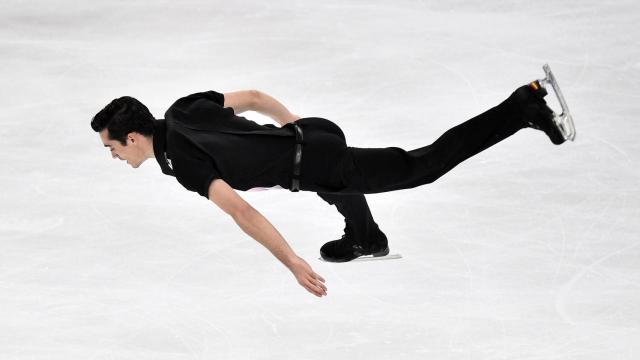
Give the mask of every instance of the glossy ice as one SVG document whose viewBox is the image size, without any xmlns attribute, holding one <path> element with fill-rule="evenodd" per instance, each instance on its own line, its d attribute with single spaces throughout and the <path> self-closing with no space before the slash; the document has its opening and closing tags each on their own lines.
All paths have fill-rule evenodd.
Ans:
<svg viewBox="0 0 640 360">
<path fill-rule="evenodd" d="M 0 2 L 0 164 L 0 359 L 525 359 L 637 359 L 640 352 L 640 190 L 640 146 L 637 119 L 640 108 L 640 51 L 637 45 L 639 4 L 631 1 L 343 1 L 90 1 L 6 1 Z M 90 118 L 113 98 L 125 95 L 137 97 L 159 118 L 174 100 L 192 92 L 213 89 L 221 92 L 255 88 L 274 96 L 298 115 L 326 117 L 342 126 L 350 146 L 415 148 L 430 143 L 449 128 L 499 103 L 519 86 L 539 78 L 546 62 L 560 81 L 580 133 L 575 142 L 555 147 L 543 133 L 528 128 L 460 165 L 436 183 L 413 189 L 367 196 L 375 219 L 402 260 L 330 265 L 316 260 L 322 243 L 340 237 L 344 224 L 337 211 L 312 193 L 279 191 L 241 193 L 327 281 L 328 296 L 319 300 L 303 290 L 284 266 L 236 226 L 232 219 L 201 196 L 186 191 L 151 160 L 136 169 L 113 159 L 89 126 Z M 247 112 L 247 118 L 270 124 L 270 119 Z"/>
</svg>

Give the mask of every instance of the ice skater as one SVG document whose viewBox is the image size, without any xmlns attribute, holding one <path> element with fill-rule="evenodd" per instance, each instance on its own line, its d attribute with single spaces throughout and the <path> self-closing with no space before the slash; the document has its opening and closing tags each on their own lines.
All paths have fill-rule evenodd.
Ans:
<svg viewBox="0 0 640 360">
<path fill-rule="evenodd" d="M 236 192 L 269 188 L 287 189 L 293 192 L 312 191 L 337 209 L 345 218 L 344 234 L 340 239 L 327 242 L 320 249 L 321 259 L 333 262 L 346 262 L 362 257 L 383 258 L 389 254 L 388 240 L 373 218 L 364 195 L 416 187 L 433 182 L 463 161 L 527 127 L 541 130 L 557 145 L 575 138 L 575 130 L 565 102 L 549 67 L 545 64 L 546 77 L 520 87 L 498 105 L 448 130 L 432 144 L 409 151 L 396 147 L 376 148 L 362 148 L 347 146 L 344 134 L 336 124 L 326 119 L 315 117 L 300 118 L 271 96 L 255 90 L 221 93 L 210 91 L 195 93 L 179 99 L 172 104 L 161 119 L 155 119 L 146 106 L 134 98 L 125 96 L 113 100 L 93 117 L 91 124 L 114 159 L 126 160 L 131 167 L 138 168 L 146 159 L 155 158 L 164 174 L 174 176 L 182 186 L 207 198 L 232 217 L 242 230 L 264 246 L 293 273 L 299 284 L 314 295 L 321 297 L 327 294 L 325 280 L 294 252 L 276 228 Z M 251 109 L 275 120 L 281 127 L 270 124 L 261 125 L 238 115 Z M 549 86 L 553 87 L 563 109 L 562 114 L 553 113 L 544 100 Z"/>
</svg>

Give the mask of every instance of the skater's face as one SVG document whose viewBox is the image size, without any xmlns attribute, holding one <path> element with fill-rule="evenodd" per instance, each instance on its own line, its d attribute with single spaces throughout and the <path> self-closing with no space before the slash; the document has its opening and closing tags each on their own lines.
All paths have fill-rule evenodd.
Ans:
<svg viewBox="0 0 640 360">
<path fill-rule="evenodd" d="M 126 140 L 127 144 L 123 145 L 118 141 L 109 139 L 108 134 L 108 130 L 106 128 L 100 132 L 100 136 L 103 143 L 110 151 L 112 158 L 124 161 L 134 168 L 138 168 L 147 158 L 145 155 L 147 150 L 145 146 L 148 140 L 145 142 L 144 136 L 136 132 L 129 133 Z"/>
</svg>

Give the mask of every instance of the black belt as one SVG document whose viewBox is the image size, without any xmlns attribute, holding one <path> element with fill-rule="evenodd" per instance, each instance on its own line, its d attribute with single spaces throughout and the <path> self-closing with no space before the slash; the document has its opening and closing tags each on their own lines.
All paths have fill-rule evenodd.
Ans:
<svg viewBox="0 0 640 360">
<path fill-rule="evenodd" d="M 293 170 L 291 186 L 291 191 L 295 192 L 299 191 L 300 187 L 300 179 L 299 181 L 302 154 L 303 134 L 302 130 L 299 125 L 295 123 L 292 123 L 295 130 L 296 139 L 296 143 L 295 147 L 293 165 Z"/>
</svg>

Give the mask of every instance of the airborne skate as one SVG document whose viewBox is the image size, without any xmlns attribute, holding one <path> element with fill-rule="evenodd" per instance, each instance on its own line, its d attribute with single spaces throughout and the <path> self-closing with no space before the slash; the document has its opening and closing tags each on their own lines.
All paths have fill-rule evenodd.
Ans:
<svg viewBox="0 0 640 360">
<path fill-rule="evenodd" d="M 529 107 L 529 114 L 528 125 L 544 131 L 550 138 L 553 143 L 558 145 L 568 140 L 574 141 L 576 133 L 572 118 L 565 100 L 557 82 L 547 63 L 543 67 L 546 77 L 543 79 L 533 81 L 528 86 L 542 103 L 536 111 L 538 116 L 537 118 L 533 117 L 531 113 L 532 109 Z M 550 85 L 554 92 L 562 109 L 562 113 L 558 114 L 549 108 L 546 103 L 542 98 L 547 95 L 547 87 Z"/>
</svg>

